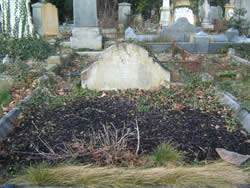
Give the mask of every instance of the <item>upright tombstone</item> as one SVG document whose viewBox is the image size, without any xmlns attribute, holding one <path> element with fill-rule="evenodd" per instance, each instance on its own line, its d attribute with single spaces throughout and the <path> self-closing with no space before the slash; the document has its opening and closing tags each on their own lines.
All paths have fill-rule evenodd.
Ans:
<svg viewBox="0 0 250 188">
<path fill-rule="evenodd" d="M 84 48 L 96 50 L 100 50 L 102 47 L 102 37 L 100 34 L 100 30 L 98 26 L 97 11 L 97 5 L 96 0 L 73 0 L 74 16 L 74 27 L 72 31 L 72 36 L 70 39 L 71 43 L 71 47 L 75 49 L 82 49 Z"/>
<path fill-rule="evenodd" d="M 126 25 L 128 22 L 128 17 L 131 13 L 131 5 L 130 3 L 122 2 L 124 3 L 120 3 L 118 4 L 119 8 L 119 14 L 118 12 L 119 16 L 118 14 L 119 23 L 122 24 Z"/>
<path fill-rule="evenodd" d="M 145 89 L 157 88 L 162 85 L 170 88 L 170 72 L 162 67 L 150 56 L 148 51 L 140 46 L 130 43 L 121 43 L 112 46 L 106 49 L 103 53 L 100 59 L 96 62 L 92 64 L 81 73 L 81 84 L 82 88 L 88 88 L 94 90 L 107 90 L 130 89 L 136 89 L 134 88 Z"/>
<path fill-rule="evenodd" d="M 202 23 L 202 28 L 207 29 L 213 29 L 214 27 L 214 26 L 210 21 L 210 16 L 209 14 L 211 9 L 210 5 L 207 0 L 205 0 L 202 7 L 204 12 L 204 17 Z"/>
<path fill-rule="evenodd" d="M 247 11 L 246 15 L 244 17 L 248 23 L 249 21 L 250 23 L 250 0 L 236 0 L 235 5 L 236 8 L 245 8 Z M 233 2 L 229 3 L 232 4 L 233 4 Z"/>
<path fill-rule="evenodd" d="M 170 1 L 168 0 L 163 0 L 163 5 L 160 9 L 161 16 L 160 19 L 160 26 L 163 28 L 169 26 L 169 24 L 171 16 Z"/>
<path fill-rule="evenodd" d="M 33 19 L 34 25 L 37 31 L 40 35 L 47 35 L 45 36 L 58 35 L 59 33 L 59 28 L 58 11 L 56 7 L 50 3 L 45 3 L 47 4 L 41 3 L 36 3 L 32 5 L 33 17 Z"/>
</svg>

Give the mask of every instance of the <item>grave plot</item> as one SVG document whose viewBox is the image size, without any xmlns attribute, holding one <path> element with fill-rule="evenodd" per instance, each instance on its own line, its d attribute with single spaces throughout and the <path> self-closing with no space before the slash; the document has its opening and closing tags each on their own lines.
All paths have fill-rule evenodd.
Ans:
<svg viewBox="0 0 250 188">
<path fill-rule="evenodd" d="M 150 160 L 143 162 L 158 146 L 164 143 L 170 143 L 183 155 L 182 162 L 190 163 L 214 160 L 218 159 L 215 148 L 222 148 L 243 154 L 249 154 L 249 135 L 235 119 L 235 113 L 218 102 L 216 94 L 211 83 L 203 83 L 199 77 L 193 75 L 194 70 L 189 66 L 183 67 L 178 64 L 169 63 L 168 70 L 174 73 L 170 88 L 163 87 L 151 90 L 142 90 L 92 91 L 86 88 L 80 88 L 79 70 L 93 63 L 93 58 L 75 56 L 60 67 L 55 70 L 56 76 L 53 82 L 47 83 L 46 88 L 32 100 L 31 105 L 24 113 L 22 118 L 15 123 L 15 129 L 0 145 L 1 150 L 0 157 L 1 170 L 2 176 L 16 172 L 22 167 L 30 164 L 34 165 L 43 161 L 53 164 L 70 160 L 84 164 L 89 163 L 103 165 L 114 164 L 123 166 L 127 164 L 137 165 L 144 164 L 151 164 Z M 181 82 L 184 86 L 174 86 L 173 79 L 175 83 Z M 140 142 L 138 144 L 138 134 Z M 203 63 L 200 67 L 202 70 Z"/>
</svg>

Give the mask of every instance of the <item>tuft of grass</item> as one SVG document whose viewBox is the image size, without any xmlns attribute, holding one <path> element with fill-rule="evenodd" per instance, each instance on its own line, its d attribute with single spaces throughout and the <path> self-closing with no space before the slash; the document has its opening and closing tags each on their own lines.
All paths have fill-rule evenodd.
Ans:
<svg viewBox="0 0 250 188">
<path fill-rule="evenodd" d="M 165 166 L 171 163 L 175 164 L 180 162 L 183 157 L 181 153 L 175 149 L 173 145 L 170 143 L 164 143 L 160 145 L 157 148 L 148 158 L 151 164 L 155 166 Z"/>
<path fill-rule="evenodd" d="M 81 185 L 95 187 L 112 187 L 155 186 L 166 185 L 185 186 L 189 185 L 198 186 L 209 186 L 221 188 L 225 187 L 229 188 L 239 184 L 248 184 L 250 173 L 243 170 L 238 167 L 230 165 L 224 162 L 218 162 L 202 166 L 184 166 L 164 168 L 126 168 L 104 167 L 78 166 L 63 166 L 51 168 L 40 166 L 38 170 L 33 168 L 28 169 L 24 174 L 16 177 L 7 183 L 13 183 L 21 185 L 58 186 L 79 186 Z"/>
<path fill-rule="evenodd" d="M 9 88 L 5 88 L 1 90 L 0 91 L 0 105 L 5 106 L 6 106 L 11 102 L 10 89 Z"/>
</svg>

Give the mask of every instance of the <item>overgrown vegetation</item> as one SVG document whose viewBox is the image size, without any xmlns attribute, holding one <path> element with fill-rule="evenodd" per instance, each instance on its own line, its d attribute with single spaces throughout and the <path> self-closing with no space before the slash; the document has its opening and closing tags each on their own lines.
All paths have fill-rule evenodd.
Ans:
<svg viewBox="0 0 250 188">
<path fill-rule="evenodd" d="M 11 95 L 10 88 L 3 88 L 5 89 L 0 89 L 0 118 L 1 118 L 3 111 L 2 113 L 2 108 L 8 105 L 11 101 Z"/>
<path fill-rule="evenodd" d="M 0 59 L 2 59 L 8 54 L 10 58 L 12 58 L 16 60 L 26 60 L 30 58 L 32 58 L 38 60 L 42 60 L 46 59 L 49 55 L 51 55 L 56 52 L 55 51 L 54 47 L 50 45 L 47 41 L 42 38 L 32 37 L 18 39 L 5 37 L 2 37 L 0 41 Z"/>
</svg>

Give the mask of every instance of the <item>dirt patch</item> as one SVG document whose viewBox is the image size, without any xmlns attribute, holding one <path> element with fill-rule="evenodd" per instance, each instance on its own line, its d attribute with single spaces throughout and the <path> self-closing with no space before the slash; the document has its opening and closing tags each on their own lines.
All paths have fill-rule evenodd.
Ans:
<svg viewBox="0 0 250 188">
<path fill-rule="evenodd" d="M 189 108 L 183 108 L 179 110 L 173 110 L 166 105 L 163 105 L 157 108 L 151 107 L 139 113 L 135 104 L 128 98 L 120 96 L 106 96 L 101 97 L 89 98 L 85 97 L 55 108 L 51 110 L 41 109 L 33 110 L 20 122 L 16 126 L 15 131 L 4 141 L 0 145 L 0 162 L 1 166 L 9 171 L 15 170 L 16 166 L 28 165 L 45 159 L 42 155 L 38 155 L 39 152 L 50 153 L 49 147 L 56 153 L 60 155 L 64 154 L 65 145 L 75 143 L 80 140 L 84 140 L 85 143 L 89 142 L 93 136 L 103 130 L 103 125 L 115 127 L 119 134 L 124 127 L 135 134 L 128 139 L 128 150 L 135 154 L 137 146 L 136 124 L 138 123 L 141 141 L 139 153 L 148 154 L 154 150 L 160 143 L 171 141 L 179 151 L 182 151 L 187 162 L 216 159 L 217 155 L 214 148 L 222 148 L 244 154 L 250 154 L 249 143 L 250 136 L 238 125 L 238 128 L 231 132 L 227 131 L 226 124 L 224 117 L 215 113 L 211 114 L 200 110 L 193 110 Z M 93 158 L 91 154 L 76 160 L 83 162 L 96 162 L 97 158 Z"/>
</svg>

